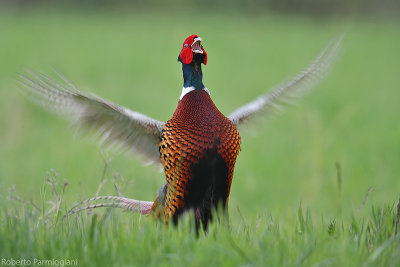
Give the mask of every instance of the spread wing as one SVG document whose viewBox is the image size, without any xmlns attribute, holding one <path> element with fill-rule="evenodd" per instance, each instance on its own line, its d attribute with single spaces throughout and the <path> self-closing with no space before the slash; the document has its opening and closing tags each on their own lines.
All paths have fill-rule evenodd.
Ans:
<svg viewBox="0 0 400 267">
<path fill-rule="evenodd" d="M 25 74 L 21 74 L 19 81 L 24 93 L 28 95 L 34 101 L 55 113 L 69 117 L 76 126 L 93 132 L 101 144 L 133 152 L 136 155 L 142 156 L 146 163 L 160 163 L 160 159 L 158 147 L 161 133 L 164 123 L 146 116 L 142 114 L 117 105 L 94 95 L 89 95 L 82 92 L 64 78 L 62 78 L 63 82 L 59 82 L 43 74 L 37 74 L 29 71 Z"/>
<path fill-rule="evenodd" d="M 331 41 L 314 61 L 302 72 L 299 75 L 276 87 L 269 92 L 262 95 L 245 105 L 240 107 L 233 112 L 228 117 L 235 125 L 239 125 L 248 120 L 260 114 L 264 114 L 265 115 L 277 109 L 279 110 L 283 104 L 291 103 L 293 100 L 302 96 L 319 81 L 321 80 L 328 71 L 338 52 L 343 36 L 342 34 L 336 41 Z"/>
</svg>

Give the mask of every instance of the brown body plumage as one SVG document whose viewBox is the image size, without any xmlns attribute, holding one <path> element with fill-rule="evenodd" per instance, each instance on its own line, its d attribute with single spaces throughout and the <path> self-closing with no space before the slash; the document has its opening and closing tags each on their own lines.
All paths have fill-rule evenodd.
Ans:
<svg viewBox="0 0 400 267">
<path fill-rule="evenodd" d="M 162 130 L 160 148 L 161 159 L 165 172 L 167 182 L 165 200 L 162 215 L 167 222 L 170 217 L 176 219 L 183 212 L 190 209 L 194 211 L 197 225 L 201 221 L 205 226 L 211 215 L 211 208 L 217 206 L 220 201 L 224 207 L 228 200 L 235 162 L 240 148 L 240 135 L 233 123 L 219 111 L 212 101 L 209 94 L 204 90 L 194 90 L 186 95 L 179 102 L 173 117 L 167 122 Z M 156 209 L 159 202 L 152 207 Z"/>
</svg>

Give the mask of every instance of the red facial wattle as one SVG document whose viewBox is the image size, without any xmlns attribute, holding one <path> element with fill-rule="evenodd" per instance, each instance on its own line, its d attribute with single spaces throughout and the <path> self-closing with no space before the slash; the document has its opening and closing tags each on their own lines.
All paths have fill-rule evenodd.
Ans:
<svg viewBox="0 0 400 267">
<path fill-rule="evenodd" d="M 183 63 L 185 64 L 189 64 L 192 62 L 194 55 L 195 54 L 199 53 L 204 55 L 203 64 L 206 65 L 207 63 L 207 55 L 201 43 L 202 39 L 197 35 L 193 34 L 186 38 L 183 44 L 183 46 L 179 56 Z"/>
</svg>

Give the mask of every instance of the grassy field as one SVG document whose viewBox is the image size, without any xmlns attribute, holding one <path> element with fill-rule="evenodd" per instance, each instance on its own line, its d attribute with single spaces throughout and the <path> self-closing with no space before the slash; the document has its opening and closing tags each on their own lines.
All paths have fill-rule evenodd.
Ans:
<svg viewBox="0 0 400 267">
<path fill-rule="evenodd" d="M 315 20 L 297 17 L 266 14 L 208 13 L 194 19 L 187 13 L 136 12 L 132 13 L 58 12 L 1 13 L 0 20 L 0 141 L 0 257 L 8 259 L 77 259 L 82 266 L 174 265 L 290 265 L 343 266 L 366 265 L 399 266 L 400 235 L 395 236 L 396 206 L 400 192 L 400 106 L 398 102 L 400 98 L 400 21 L 364 19 L 351 20 L 323 19 Z M 193 32 L 204 38 L 204 45 L 209 57 L 208 65 L 203 68 L 204 82 L 220 110 L 226 114 L 301 70 L 316 56 L 329 40 L 346 32 L 341 56 L 330 75 L 299 103 L 255 129 L 241 129 L 243 145 L 236 167 L 229 204 L 230 226 L 220 223 L 213 224 L 208 235 L 201 234 L 197 240 L 188 223 L 182 223 L 178 229 L 159 225 L 148 218 L 116 211 L 76 216 L 63 220 L 59 217 L 78 200 L 95 195 L 102 178 L 104 163 L 101 153 L 109 162 L 105 174 L 107 181 L 100 191 L 101 195 L 115 194 L 111 178 L 116 177 L 124 196 L 153 201 L 164 180 L 162 173 L 152 166 L 145 167 L 134 157 L 102 151 L 89 139 L 76 136 L 66 121 L 46 112 L 29 102 L 17 91 L 16 74 L 26 68 L 51 73 L 54 68 L 83 90 L 90 90 L 103 97 L 160 120 L 166 120 L 172 115 L 182 87 L 181 66 L 176 61 L 182 41 Z M 58 191 L 68 181 L 58 212 L 51 210 L 53 197 L 51 187 L 45 180 L 53 168 L 58 174 Z M 9 199 L 17 195 L 27 201 L 33 201 L 40 209 Z M 369 187 L 373 187 L 366 202 L 362 205 Z M 341 182 L 338 182 L 337 163 L 341 170 Z"/>
</svg>

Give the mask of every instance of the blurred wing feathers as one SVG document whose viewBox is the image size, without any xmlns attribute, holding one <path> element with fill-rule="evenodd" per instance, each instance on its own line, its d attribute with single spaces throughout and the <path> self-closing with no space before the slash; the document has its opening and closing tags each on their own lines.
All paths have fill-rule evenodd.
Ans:
<svg viewBox="0 0 400 267">
<path fill-rule="evenodd" d="M 113 147 L 116 146 L 121 149 L 131 151 L 136 155 L 142 156 L 147 163 L 160 163 L 160 159 L 158 147 L 160 141 L 161 131 L 164 123 L 146 116 L 142 114 L 117 105 L 94 95 L 88 95 L 80 91 L 72 84 L 60 76 L 65 83 L 58 82 L 44 74 L 36 74 L 32 72 L 28 72 L 28 74 L 20 75 L 20 83 L 24 89 L 23 93 L 28 94 L 32 100 L 40 104 L 51 111 L 61 115 L 68 116 L 78 128 L 85 128 L 95 132 L 95 135 L 101 142 Z"/>
<path fill-rule="evenodd" d="M 237 109 L 227 117 L 236 125 L 240 125 L 243 122 L 260 114 L 267 114 L 277 109 L 280 110 L 283 105 L 291 103 L 293 100 L 302 96 L 319 81 L 321 80 L 328 71 L 333 61 L 336 57 L 340 44 L 343 38 L 343 35 L 338 38 L 336 42 L 331 41 L 314 61 L 302 72 L 297 76 L 283 84 L 274 88 L 269 92 L 260 96 L 251 102 Z"/>
</svg>

